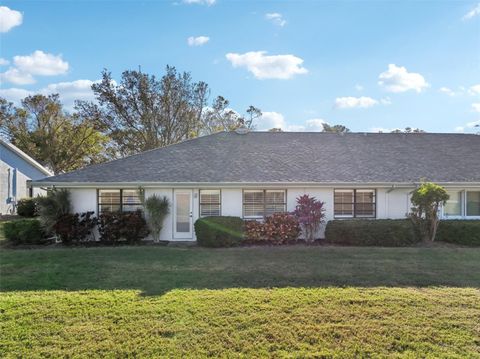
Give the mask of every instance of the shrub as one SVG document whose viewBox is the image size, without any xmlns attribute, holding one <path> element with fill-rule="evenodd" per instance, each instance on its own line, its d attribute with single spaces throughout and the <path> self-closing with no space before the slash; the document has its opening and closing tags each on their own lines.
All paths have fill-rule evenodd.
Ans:
<svg viewBox="0 0 480 359">
<path fill-rule="evenodd" d="M 199 218 L 195 223 L 195 231 L 198 245 L 205 247 L 229 247 L 239 245 L 243 240 L 244 222 L 240 217 L 218 216 Z"/>
<path fill-rule="evenodd" d="M 47 241 L 39 221 L 35 219 L 23 219 L 4 223 L 4 232 L 6 239 L 15 244 L 43 244 Z"/>
<path fill-rule="evenodd" d="M 105 212 L 100 215 L 98 221 L 99 226 L 98 227 L 100 235 L 100 240 L 106 243 L 116 243 L 124 240 L 129 243 L 131 243 L 139 241 L 147 236 L 149 232 L 145 220 L 141 211 L 138 210 L 134 212 L 126 212 L 122 213 L 118 212 Z"/>
<path fill-rule="evenodd" d="M 315 236 L 324 220 L 325 214 L 324 202 L 318 201 L 315 197 L 311 197 L 306 194 L 297 198 L 297 204 L 295 210 L 291 213 L 296 216 L 305 234 L 305 238 L 307 241 L 314 242 Z"/>
<path fill-rule="evenodd" d="M 31 198 L 23 198 L 25 199 L 20 199 L 17 204 L 17 213 L 19 216 L 26 217 L 33 217 L 37 215 L 36 200 L 37 199 Z"/>
<path fill-rule="evenodd" d="M 434 241 L 435 239 L 439 223 L 438 213 L 440 206 L 444 205 L 449 198 L 449 196 L 444 188 L 436 184 L 428 182 L 425 182 L 412 193 L 411 201 L 413 205 L 410 217 L 417 228 L 423 239 Z"/>
<path fill-rule="evenodd" d="M 246 223 L 246 237 L 248 243 L 257 244 L 283 244 L 296 242 L 301 231 L 298 219 L 294 216 L 288 213 L 274 213 L 274 214 L 266 218 L 264 222 L 250 221 Z"/>
<path fill-rule="evenodd" d="M 151 233 L 154 241 L 158 242 L 160 238 L 160 233 L 163 227 L 163 223 L 165 218 L 170 212 L 170 206 L 168 198 L 164 196 L 165 197 L 160 198 L 155 194 L 146 199 L 145 204 L 145 208 L 147 216 L 147 223 Z"/>
<path fill-rule="evenodd" d="M 57 189 L 53 189 L 48 191 L 46 196 L 37 197 L 37 204 L 39 219 L 43 227 L 47 233 L 53 233 L 53 227 L 59 218 L 66 214 L 70 213 L 71 207 L 70 196 L 70 192 L 66 189 Z"/>
<path fill-rule="evenodd" d="M 94 228 L 97 223 L 97 219 L 93 216 L 94 212 L 85 212 L 83 213 L 78 213 L 72 214 L 68 213 L 61 216 L 53 226 L 53 230 L 54 232 L 64 244 L 76 243 L 88 240 L 91 238 Z"/>
<path fill-rule="evenodd" d="M 148 227 L 145 219 L 141 211 L 138 210 L 134 212 L 130 212 L 122 213 L 120 222 L 123 223 L 121 236 L 129 243 L 137 242 L 145 238 L 149 233 Z"/>
<path fill-rule="evenodd" d="M 407 246 L 415 243 L 420 240 L 419 236 L 411 220 L 407 219 L 393 220 L 383 219 L 369 220 L 363 220 L 358 219 L 354 220 L 334 220 L 327 223 L 325 234 L 326 242 L 334 244 L 361 246 L 384 246 L 388 247 L 403 246 Z"/>
<path fill-rule="evenodd" d="M 480 220 L 445 220 L 440 222 L 437 233 L 437 240 L 440 241 L 457 244 L 471 246 L 480 246 Z"/>
</svg>

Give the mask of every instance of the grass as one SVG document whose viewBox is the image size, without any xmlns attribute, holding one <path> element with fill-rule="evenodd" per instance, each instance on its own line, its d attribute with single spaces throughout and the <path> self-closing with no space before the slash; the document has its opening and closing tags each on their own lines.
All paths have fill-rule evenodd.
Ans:
<svg viewBox="0 0 480 359">
<path fill-rule="evenodd" d="M 300 247 L 215 249 L 155 247 L 86 248 L 19 250 L 0 250 L 0 357 L 7 357 L 244 357 L 480 357 L 480 249 L 464 248 L 393 248 Z"/>
</svg>

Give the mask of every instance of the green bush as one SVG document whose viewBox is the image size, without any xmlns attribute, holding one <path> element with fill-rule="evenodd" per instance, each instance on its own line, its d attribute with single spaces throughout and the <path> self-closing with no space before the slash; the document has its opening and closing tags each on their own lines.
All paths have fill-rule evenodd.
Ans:
<svg viewBox="0 0 480 359">
<path fill-rule="evenodd" d="M 411 220 L 407 219 L 393 220 L 386 219 L 366 220 L 356 219 L 354 220 L 334 220 L 327 223 L 325 234 L 326 242 L 334 244 L 360 246 L 383 246 L 387 247 L 406 246 L 419 242 L 420 238 Z"/>
<path fill-rule="evenodd" d="M 244 240 L 244 222 L 240 217 L 217 216 L 215 217 L 207 217 L 198 219 L 195 223 L 195 231 L 198 245 L 205 247 L 229 247 L 238 245 Z"/>
<path fill-rule="evenodd" d="M 24 219 L 20 220 L 17 220 L 5 223 L 4 226 L 4 230 L 5 238 L 14 244 L 42 244 L 46 242 L 45 235 L 42 229 L 41 225 L 39 221 L 35 219 Z"/>
<path fill-rule="evenodd" d="M 436 240 L 439 241 L 470 246 L 480 246 L 480 220 L 445 220 L 440 222 L 439 227 L 437 233 Z"/>
<path fill-rule="evenodd" d="M 17 204 L 17 213 L 19 216 L 26 217 L 33 217 L 37 215 L 36 204 L 36 199 L 32 198 L 23 198 L 25 199 L 20 199 Z"/>
</svg>

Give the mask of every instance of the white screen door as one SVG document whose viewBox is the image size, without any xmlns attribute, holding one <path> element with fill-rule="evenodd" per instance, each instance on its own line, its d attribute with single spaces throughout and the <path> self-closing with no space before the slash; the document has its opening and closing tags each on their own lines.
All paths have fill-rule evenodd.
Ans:
<svg viewBox="0 0 480 359">
<path fill-rule="evenodd" d="M 192 220 L 192 190 L 174 190 L 174 238 L 179 239 L 192 239 L 192 229 L 193 225 Z"/>
</svg>

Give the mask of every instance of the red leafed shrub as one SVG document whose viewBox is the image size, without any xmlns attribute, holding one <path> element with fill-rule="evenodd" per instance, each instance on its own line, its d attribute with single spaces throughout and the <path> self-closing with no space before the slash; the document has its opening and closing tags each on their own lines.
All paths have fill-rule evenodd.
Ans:
<svg viewBox="0 0 480 359">
<path fill-rule="evenodd" d="M 297 198 L 297 205 L 295 209 L 292 213 L 298 220 L 304 231 L 305 235 L 305 239 L 310 242 L 313 242 L 315 238 L 315 235 L 324 221 L 325 213 L 324 202 L 318 201 L 315 197 L 311 197 L 306 194 Z"/>
<path fill-rule="evenodd" d="M 68 213 L 61 215 L 53 225 L 53 231 L 60 239 L 65 244 L 78 243 L 92 239 L 92 232 L 97 223 L 97 219 L 93 216 L 94 212 L 86 212 L 82 213 L 76 213 L 74 214 Z"/>
<path fill-rule="evenodd" d="M 134 212 L 108 212 L 102 213 L 99 217 L 99 232 L 101 241 L 107 243 L 115 243 L 124 240 L 129 243 L 137 242 L 146 237 L 149 233 L 146 222 L 141 211 L 136 211 Z"/>
<path fill-rule="evenodd" d="M 245 233 L 246 241 L 253 244 L 256 243 L 260 243 L 264 241 L 264 223 L 253 220 L 250 220 L 245 222 Z"/>
<path fill-rule="evenodd" d="M 276 213 L 271 216 L 267 217 L 263 223 L 254 221 L 250 221 L 246 223 L 246 235 L 248 243 L 257 244 L 283 244 L 292 243 L 297 241 L 301 230 L 297 218 L 288 213 Z"/>
</svg>

